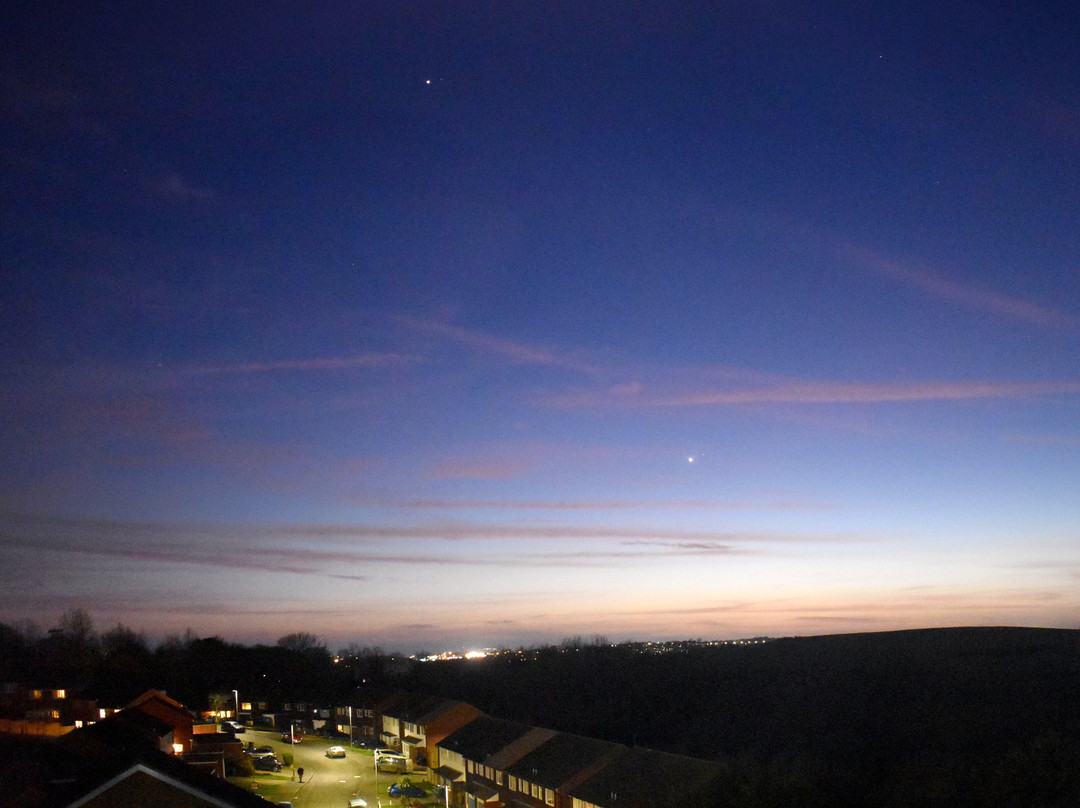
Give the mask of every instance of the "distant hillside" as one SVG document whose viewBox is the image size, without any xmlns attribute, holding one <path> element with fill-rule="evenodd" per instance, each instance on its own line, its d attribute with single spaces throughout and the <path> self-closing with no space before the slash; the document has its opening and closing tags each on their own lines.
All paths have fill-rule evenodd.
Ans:
<svg viewBox="0 0 1080 808">
<path fill-rule="evenodd" d="M 1080 775 L 1080 681 L 1080 631 L 1021 628 L 951 628 L 781 639 L 758 645 L 694 647 L 678 653 L 649 656 L 621 647 L 590 647 L 568 652 L 551 649 L 528 663 L 508 658 L 418 666 L 411 686 L 468 701 L 493 715 L 620 742 L 724 761 L 753 770 L 769 767 L 814 782 L 848 783 L 849 789 L 902 794 L 937 783 L 942 794 L 971 789 L 971 780 L 984 784 L 1020 766 L 1019 778 L 1052 776 L 1032 772 L 1073 767 L 1073 779 Z"/>
</svg>

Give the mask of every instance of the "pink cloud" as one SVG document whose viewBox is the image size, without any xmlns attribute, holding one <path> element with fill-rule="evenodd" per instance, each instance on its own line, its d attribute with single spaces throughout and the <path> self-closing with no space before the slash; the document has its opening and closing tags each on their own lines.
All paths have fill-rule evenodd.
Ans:
<svg viewBox="0 0 1080 808">
<path fill-rule="evenodd" d="M 448 460 L 438 464 L 429 472 L 428 479 L 445 480 L 468 479 L 483 480 L 500 480 L 513 479 L 519 477 L 526 467 L 525 463 L 515 460 L 493 458 L 491 459 L 458 459 Z"/>
<path fill-rule="evenodd" d="M 951 280 L 923 268 L 910 266 L 858 247 L 847 246 L 840 249 L 840 256 L 855 264 L 920 290 L 935 298 L 953 301 L 970 308 L 1028 322 L 1037 326 L 1072 330 L 1080 328 L 1080 317 L 1053 307 L 993 292 L 974 285 Z"/>
</svg>

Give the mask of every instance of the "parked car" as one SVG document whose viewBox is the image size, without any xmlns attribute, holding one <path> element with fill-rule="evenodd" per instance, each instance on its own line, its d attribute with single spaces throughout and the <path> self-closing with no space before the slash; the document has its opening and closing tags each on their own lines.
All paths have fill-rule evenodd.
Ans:
<svg viewBox="0 0 1080 808">
<path fill-rule="evenodd" d="M 248 754 L 254 758 L 257 758 L 276 755 L 273 746 L 263 745 L 265 746 L 253 747 L 245 750 L 247 754 Z"/>
<path fill-rule="evenodd" d="M 298 734 L 293 735 L 287 732 L 282 734 L 280 740 L 285 743 L 301 743 L 302 739 L 302 736 Z"/>
<path fill-rule="evenodd" d="M 408 797 L 411 798 L 423 798 L 427 796 L 426 792 L 422 787 L 412 784 L 406 780 L 399 783 L 392 784 L 388 789 L 388 795 L 392 798 Z"/>
<path fill-rule="evenodd" d="M 283 765 L 281 761 L 274 755 L 270 755 L 255 758 L 253 763 L 256 770 L 261 771 L 271 771 L 276 772 L 281 770 Z"/>
<path fill-rule="evenodd" d="M 346 755 L 346 751 L 344 747 L 335 745 L 328 748 L 325 754 L 327 758 L 344 758 Z"/>
<path fill-rule="evenodd" d="M 349 804 L 349 808 L 367 808 L 367 802 L 363 798 L 358 796 L 350 797 Z"/>
<path fill-rule="evenodd" d="M 384 754 L 376 756 L 376 767 L 379 772 L 402 773 L 407 770 L 407 758 L 398 754 Z"/>
<path fill-rule="evenodd" d="M 235 721 L 226 721 L 221 724 L 220 729 L 223 731 L 230 732 L 234 734 L 242 734 L 246 733 L 246 726 Z"/>
</svg>

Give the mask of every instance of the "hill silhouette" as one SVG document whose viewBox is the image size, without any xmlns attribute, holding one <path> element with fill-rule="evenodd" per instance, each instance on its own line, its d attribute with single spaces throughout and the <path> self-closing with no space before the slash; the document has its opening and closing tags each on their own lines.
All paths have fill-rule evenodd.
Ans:
<svg viewBox="0 0 1080 808">
<path fill-rule="evenodd" d="M 934 629 L 777 639 L 760 645 L 690 646 L 676 653 L 644 654 L 629 646 L 591 646 L 575 649 L 550 649 L 526 662 L 512 657 L 415 667 L 410 686 L 470 702 L 490 714 L 542 726 L 729 763 L 731 779 L 764 791 L 786 781 L 790 793 L 760 804 L 838 804 L 953 805 L 1010 804 L 1008 794 L 1016 792 L 1019 805 L 1080 805 L 1080 686 L 1080 631 L 1055 629 L 982 627 Z M 1043 801 L 1031 800 L 1038 788 L 1052 789 Z M 1063 802 L 1053 794 L 1070 793 Z"/>
</svg>

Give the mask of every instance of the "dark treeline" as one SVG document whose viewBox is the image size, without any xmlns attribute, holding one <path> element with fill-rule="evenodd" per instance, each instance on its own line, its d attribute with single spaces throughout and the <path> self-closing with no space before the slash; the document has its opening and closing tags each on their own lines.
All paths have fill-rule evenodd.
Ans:
<svg viewBox="0 0 1080 808">
<path fill-rule="evenodd" d="M 245 701 L 304 702 L 326 706 L 345 699 L 363 682 L 382 682 L 381 670 L 393 662 L 376 649 L 352 648 L 345 664 L 335 664 L 326 646 L 314 635 L 303 633 L 285 635 L 273 645 L 246 646 L 227 642 L 218 637 L 199 637 L 189 630 L 183 637 L 169 637 L 152 648 L 142 635 L 121 624 L 98 635 L 85 611 L 77 609 L 65 613 L 58 626 L 43 633 L 31 626 L 19 628 L 0 624 L 0 681 L 22 683 L 28 686 L 67 689 L 74 695 L 95 699 L 104 707 L 121 707 L 149 688 L 162 690 L 196 711 L 231 706 L 232 691 L 237 690 Z"/>
<path fill-rule="evenodd" d="M 491 715 L 592 737 L 720 761 L 725 769 L 712 792 L 699 798 L 697 806 L 1033 806 L 1080 805 L 1080 631 L 1034 629 L 950 629 L 775 640 L 761 645 L 688 645 L 666 654 L 645 653 L 631 645 L 571 642 L 478 660 L 423 663 L 389 657 L 375 649 L 343 648 L 339 663 L 313 634 L 290 634 L 273 645 L 241 646 L 217 638 L 173 637 L 153 648 L 123 625 L 97 635 L 85 614 L 76 610 L 44 636 L 0 626 L 2 680 L 72 688 L 78 686 L 105 706 L 119 706 L 149 687 L 162 689 L 195 709 L 217 706 L 213 701 L 238 689 L 243 700 L 304 701 L 321 706 L 345 705 L 359 687 L 389 687 L 467 701 Z"/>
</svg>

